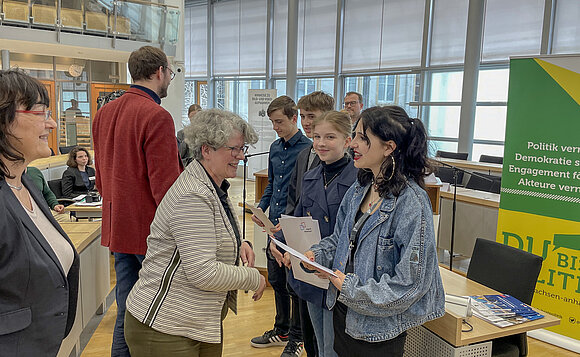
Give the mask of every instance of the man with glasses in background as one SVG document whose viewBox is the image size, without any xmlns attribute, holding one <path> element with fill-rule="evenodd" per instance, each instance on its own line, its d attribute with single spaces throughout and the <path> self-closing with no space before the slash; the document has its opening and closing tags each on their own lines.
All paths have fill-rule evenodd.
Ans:
<svg viewBox="0 0 580 357">
<path fill-rule="evenodd" d="M 96 185 L 103 199 L 101 245 L 108 247 L 115 257 L 117 316 L 113 336 L 111 356 L 130 356 L 124 337 L 124 319 L 126 298 L 138 278 L 138 274 L 147 249 L 146 241 L 156 209 L 167 191 L 183 170 L 176 143 L 174 122 L 169 112 L 161 107 L 161 98 L 167 97 L 167 90 L 175 74 L 170 68 L 167 57 L 163 51 L 151 46 L 145 46 L 131 53 L 127 64 L 134 84 L 119 98 L 106 104 L 97 113 L 92 126 L 96 168 Z"/>
<path fill-rule="evenodd" d="M 363 98 L 361 94 L 356 92 L 351 92 L 346 93 L 344 100 L 344 108 L 349 114 L 351 119 L 351 123 L 354 125 L 359 118 L 361 112 L 363 108 Z"/>
</svg>

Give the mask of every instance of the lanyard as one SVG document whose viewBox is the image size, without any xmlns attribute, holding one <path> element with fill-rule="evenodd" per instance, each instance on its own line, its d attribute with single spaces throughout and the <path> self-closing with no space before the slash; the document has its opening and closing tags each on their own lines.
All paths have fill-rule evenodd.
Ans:
<svg viewBox="0 0 580 357">
<path fill-rule="evenodd" d="M 360 234 L 360 231 L 362 227 L 366 222 L 379 203 L 381 203 L 382 199 L 379 200 L 363 214 L 363 216 L 358 219 L 355 223 L 350 234 L 349 239 L 349 247 L 347 261 L 347 265 L 351 258 L 354 262 L 354 258 L 352 250 L 354 247 L 354 243 L 358 238 Z"/>
</svg>

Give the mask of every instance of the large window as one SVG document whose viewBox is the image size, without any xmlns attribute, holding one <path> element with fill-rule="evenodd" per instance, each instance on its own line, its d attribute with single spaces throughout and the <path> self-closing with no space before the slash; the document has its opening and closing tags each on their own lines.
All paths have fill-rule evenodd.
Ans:
<svg viewBox="0 0 580 357">
<path fill-rule="evenodd" d="M 336 22 L 337 4 L 336 0 L 300 0 L 298 15 L 297 73 L 306 75 L 313 73 L 332 73 L 334 69 L 334 58 L 336 38 Z M 288 0 L 275 0 L 274 5 L 273 72 L 277 76 L 286 74 L 286 60 L 288 8 Z"/>
<path fill-rule="evenodd" d="M 509 75 L 509 68 L 500 68 L 498 69 L 482 69 L 479 73 L 476 114 L 475 117 L 474 140 L 472 155 L 472 160 L 478 160 L 481 154 L 497 156 L 503 156 L 503 146 L 505 133 Z"/>
<path fill-rule="evenodd" d="M 536 55 L 540 53 L 540 47 L 542 31 L 542 25 L 545 0 L 486 0 L 486 7 L 482 57 L 483 60 L 508 60 L 509 56 L 522 55 Z M 514 38 L 519 39 L 514 42 Z"/>
<path fill-rule="evenodd" d="M 390 75 L 370 76 L 363 76 L 349 77 L 345 78 L 345 93 L 352 91 L 363 94 L 363 104 L 364 108 L 380 105 L 397 105 L 403 107 L 411 117 L 417 117 L 417 106 L 409 104 L 418 101 L 419 87 L 419 74 L 394 74 Z M 336 99 L 341 103 L 343 98 Z"/>
<path fill-rule="evenodd" d="M 217 81 L 216 86 L 217 108 L 231 111 L 239 115 L 246 120 L 248 119 L 248 89 L 265 89 L 265 80 L 245 80 L 237 79 L 235 80 L 223 80 Z"/>
<path fill-rule="evenodd" d="M 350 0 L 345 2 L 345 15 L 343 57 L 343 71 L 365 70 L 371 68 L 378 68 L 411 67 L 420 65 L 424 15 L 425 0 L 386 0 L 356 1 Z"/>
<path fill-rule="evenodd" d="M 297 42 L 296 58 L 297 64 L 296 99 L 319 89 L 334 96 L 339 106 L 343 99 L 338 97 L 349 91 L 363 93 L 365 107 L 394 104 L 404 107 L 410 115 L 422 119 L 428 131 L 431 150 L 456 151 L 460 142 L 463 149 L 470 151 L 472 159 L 477 160 L 481 154 L 502 155 L 505 138 L 509 58 L 515 56 L 531 56 L 548 54 L 580 54 L 580 1 L 576 0 L 485 0 L 481 8 L 474 2 L 463 0 L 298 0 L 297 29 L 295 34 Z M 186 0 L 186 41 L 185 52 L 187 76 L 201 79 L 208 75 L 207 50 L 213 48 L 213 71 L 209 82 L 214 84 L 212 102 L 245 116 L 247 88 L 263 88 L 266 83 L 273 83 L 279 96 L 286 93 L 288 22 L 288 0 Z M 477 59 L 480 70 L 477 82 L 470 76 L 464 76 L 465 54 L 475 43 L 467 43 L 467 31 L 481 34 L 481 56 Z M 475 104 L 463 98 L 464 87 L 478 91 Z M 207 43 L 208 7 L 212 13 L 212 44 Z M 473 118 L 470 111 L 462 111 L 462 106 L 475 107 Z M 459 132 L 460 127 L 473 127 L 472 133 Z M 469 20 L 469 14 L 480 16 L 482 21 Z M 267 46 L 270 31 L 272 46 Z M 335 86 L 340 88 L 340 93 L 334 93 Z"/>
<path fill-rule="evenodd" d="M 430 147 L 433 155 L 437 150 L 452 151 L 456 151 L 459 132 L 459 128 L 461 107 L 461 99 L 463 79 L 463 71 L 443 71 L 431 72 L 427 74 L 427 88 L 426 93 L 427 99 L 423 104 L 421 117 L 426 125 L 428 134 L 431 139 Z"/>
<path fill-rule="evenodd" d="M 213 56 L 214 74 L 222 76 L 239 75 L 264 75 L 266 63 L 266 22 L 267 4 L 266 0 L 235 0 L 231 1 L 216 2 L 213 6 L 214 30 L 214 38 L 213 42 L 214 50 Z"/>
</svg>

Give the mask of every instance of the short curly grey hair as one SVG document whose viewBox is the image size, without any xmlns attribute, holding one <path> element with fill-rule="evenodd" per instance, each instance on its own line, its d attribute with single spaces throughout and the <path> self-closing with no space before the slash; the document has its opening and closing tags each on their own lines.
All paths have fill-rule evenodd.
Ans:
<svg viewBox="0 0 580 357">
<path fill-rule="evenodd" d="M 254 129 L 247 122 L 237 115 L 231 112 L 217 109 L 209 109 L 197 113 L 191 124 L 184 128 L 184 138 L 192 153 L 192 157 L 197 160 L 202 160 L 202 146 L 207 145 L 215 149 L 222 148 L 236 131 L 242 133 L 245 143 L 250 144 L 255 144 L 258 140 L 258 136 Z"/>
</svg>

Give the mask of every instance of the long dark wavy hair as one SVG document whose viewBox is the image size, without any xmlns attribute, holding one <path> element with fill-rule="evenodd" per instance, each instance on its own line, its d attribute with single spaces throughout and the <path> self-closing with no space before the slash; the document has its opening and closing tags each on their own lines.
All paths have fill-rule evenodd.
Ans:
<svg viewBox="0 0 580 357">
<path fill-rule="evenodd" d="M 0 70 L 0 155 L 7 160 L 14 162 L 24 162 L 24 156 L 10 143 L 10 139 L 21 140 L 10 133 L 9 128 L 16 118 L 16 110 L 19 105 L 23 106 L 25 110 L 30 110 L 35 104 L 43 104 L 48 107 L 49 105 L 49 98 L 48 93 L 43 84 L 31 77 L 21 70 L 17 69 L 12 69 L 8 70 Z M 5 162 L 0 159 L 0 178 L 15 178 L 10 173 Z"/>
<path fill-rule="evenodd" d="M 358 182 L 364 186 L 374 181 L 381 197 L 386 197 L 390 194 L 398 197 L 410 178 L 425 189 L 425 176 L 432 172 L 432 167 L 427 157 L 427 135 L 426 130 L 420 119 L 410 118 L 404 109 L 398 106 L 376 106 L 364 110 L 361 114 L 362 129 L 365 134 L 370 132 L 385 142 L 392 140 L 396 143 L 396 150 L 391 154 L 396 165 L 393 170 L 393 160 L 388 156 L 382 163 L 378 180 L 374 178 L 372 171 L 365 169 L 358 170 Z M 369 144 L 368 139 L 364 140 Z"/>
</svg>

